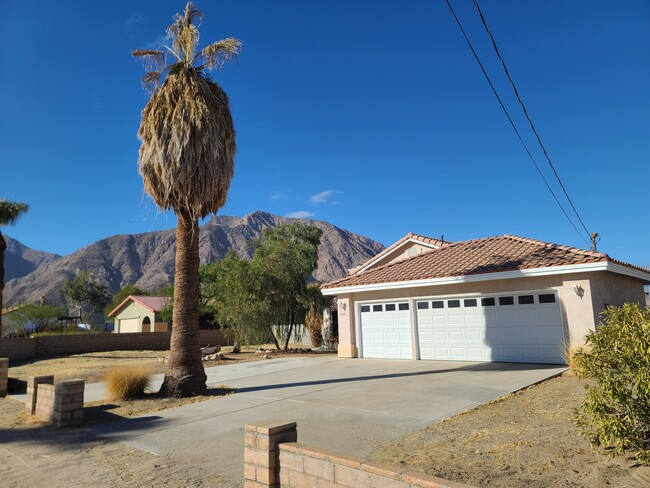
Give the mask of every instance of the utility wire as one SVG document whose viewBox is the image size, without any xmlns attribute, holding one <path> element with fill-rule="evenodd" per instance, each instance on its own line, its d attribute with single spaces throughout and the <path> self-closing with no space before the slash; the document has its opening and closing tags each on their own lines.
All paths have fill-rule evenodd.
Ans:
<svg viewBox="0 0 650 488">
<path fill-rule="evenodd" d="M 512 88 L 528 122 L 537 139 L 538 143 L 556 178 L 575 214 L 586 233 L 590 237 L 592 236 L 586 227 L 561 180 L 534 125 L 522 100 L 513 80 L 501 55 L 494 38 L 488 27 L 485 19 L 477 0 L 473 0 L 483 25 L 491 42 L 496 54 L 499 59 Z"/>
<path fill-rule="evenodd" d="M 482 71 L 486 79 L 508 120 L 525 150 L 532 163 L 559 207 L 571 225 L 585 243 L 589 244 L 567 213 L 546 179 L 532 155 L 501 99 L 474 48 L 466 33 L 449 0 L 445 0 L 451 12 L 467 43 Z"/>
</svg>

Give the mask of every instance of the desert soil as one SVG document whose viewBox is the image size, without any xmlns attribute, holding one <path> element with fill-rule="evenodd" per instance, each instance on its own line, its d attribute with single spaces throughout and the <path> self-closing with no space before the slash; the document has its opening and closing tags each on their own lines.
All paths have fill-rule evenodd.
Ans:
<svg viewBox="0 0 650 488">
<path fill-rule="evenodd" d="M 478 486 L 501 487 L 614 487 L 627 488 L 650 486 L 650 467 L 638 467 L 631 457 L 612 458 L 591 446 L 572 423 L 573 410 L 583 398 L 584 385 L 571 375 L 565 374 L 472 410 L 380 447 L 370 454 L 371 459 L 389 464 L 406 466 L 445 478 Z M 219 477 L 216 451 L 214 464 L 187 464 L 166 456 L 158 456 L 117 443 L 96 438 L 78 429 L 59 431 L 34 421 L 22 413 L 23 404 L 10 398 L 0 398 L 0 478 L 2 487 L 59 487 L 84 488 L 88 486 L 131 487 L 242 486 L 230 484 Z M 102 421 L 113 415 L 130 416 L 138 413 L 131 404 L 123 411 L 100 405 L 88 405 L 89 421 Z M 215 387 L 208 392 L 207 399 L 230 393 L 226 390 Z M 157 353 L 153 353 L 152 363 L 157 363 Z"/>
<path fill-rule="evenodd" d="M 0 398 L 0 487 L 5 488 L 46 488 L 129 487 L 236 487 L 218 475 L 218 453 L 215 451 L 215 462 L 209 465 L 183 464 L 167 456 L 159 456 L 114 442 L 100 439 L 79 429 L 58 430 L 39 422 L 23 412 L 24 404 L 9 397 Z M 10 367 L 9 377 L 24 380 L 29 376 L 53 374 L 56 380 L 82 378 L 88 382 L 101 381 L 106 367 L 127 364 L 146 364 L 154 374 L 164 372 L 165 364 L 162 360 L 168 353 L 164 351 L 114 351 L 110 352 L 84 354 L 26 362 Z M 212 400 L 233 392 L 223 385 L 209 387 L 205 395 L 188 399 L 166 399 L 150 393 L 143 399 L 132 401 L 93 402 L 85 404 L 84 416 L 86 424 L 109 421 L 121 417 L 130 417 L 199 401 Z M 226 358 L 220 361 L 204 361 L 205 367 L 261 360 L 266 356 L 268 360 L 286 354 L 275 352 L 256 352 L 256 348 L 244 350 L 239 354 L 231 354 L 231 348 L 223 348 Z M 292 350 L 292 357 L 304 355 Z M 269 345 L 261 349 L 272 349 Z"/>
<path fill-rule="evenodd" d="M 572 420 L 573 412 L 584 396 L 584 384 L 569 372 L 562 375 L 436 424 L 379 448 L 370 455 L 373 460 L 395 465 L 402 465 L 453 481 L 458 481 L 477 486 L 502 487 L 600 487 L 634 488 L 650 486 L 650 467 L 637 465 L 632 456 L 612 458 L 580 435 Z"/>
<path fill-rule="evenodd" d="M 164 361 L 169 351 L 144 351 L 116 351 L 89 353 L 20 362 L 10 364 L 10 377 L 25 380 L 30 376 L 49 375 L 55 375 L 55 380 L 80 379 L 85 379 L 86 383 L 101 382 L 107 367 L 135 364 L 147 366 L 153 374 L 164 373 L 166 365 Z M 225 347 L 221 349 L 225 356 L 224 360 L 204 362 L 205 367 L 261 360 L 264 354 L 256 352 L 257 348 L 244 349 L 238 354 L 231 354 L 232 347 Z M 282 352 L 270 352 L 268 355 L 271 359 Z M 262 347 L 267 350 L 267 345 Z"/>
</svg>

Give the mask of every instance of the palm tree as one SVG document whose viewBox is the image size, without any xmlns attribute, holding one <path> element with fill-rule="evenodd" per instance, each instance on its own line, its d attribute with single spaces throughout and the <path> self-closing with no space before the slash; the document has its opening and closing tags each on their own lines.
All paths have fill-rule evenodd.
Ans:
<svg viewBox="0 0 650 488">
<path fill-rule="evenodd" d="M 29 209 L 29 205 L 19 202 L 14 202 L 2 199 L 0 199 L 0 226 L 9 225 L 13 225 L 19 217 Z M 2 312 L 3 300 L 4 278 L 4 253 L 7 247 L 5 239 L 0 229 L 0 337 L 2 337 Z"/>
<path fill-rule="evenodd" d="M 235 134 L 227 95 L 219 85 L 210 78 L 206 71 L 219 68 L 239 54 L 241 41 L 229 37 L 198 50 L 199 33 L 198 23 L 203 16 L 192 3 L 187 3 L 183 16 L 178 13 L 166 33 L 172 47 L 164 46 L 165 50 L 136 50 L 131 54 L 135 57 L 142 57 L 149 72 L 143 77 L 143 85 L 153 93 L 143 111 L 138 136 L 142 142 L 139 153 L 139 171 L 143 179 L 145 190 L 161 210 L 173 209 L 177 217 L 175 275 L 174 283 L 173 322 L 169 361 L 161 391 L 170 397 L 189 396 L 203 393 L 206 388 L 206 377 L 202 363 L 198 339 L 199 305 L 199 236 L 198 219 L 216 213 L 225 203 L 234 170 Z M 172 57 L 172 64 L 167 64 L 167 57 Z"/>
</svg>

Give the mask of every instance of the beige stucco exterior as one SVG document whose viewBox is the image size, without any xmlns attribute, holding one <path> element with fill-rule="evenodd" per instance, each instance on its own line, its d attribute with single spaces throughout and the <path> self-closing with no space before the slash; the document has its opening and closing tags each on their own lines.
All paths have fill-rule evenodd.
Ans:
<svg viewBox="0 0 650 488">
<path fill-rule="evenodd" d="M 153 332 L 168 331 L 168 326 L 167 322 L 162 322 L 155 312 L 135 301 L 131 301 L 129 304 L 125 305 L 115 317 L 115 324 L 114 333 L 120 333 L 125 332 L 122 326 L 122 322 L 131 321 L 134 319 L 138 320 L 137 330 L 128 330 L 128 332 Z"/>
<path fill-rule="evenodd" d="M 374 268 L 396 262 L 402 261 L 423 253 L 430 252 L 435 249 L 434 247 L 421 244 L 415 241 L 408 241 L 391 252 L 382 257 L 375 262 L 372 263 L 372 268 Z"/>
<path fill-rule="evenodd" d="M 599 321 L 600 314 L 607 305 L 621 305 L 625 303 L 636 303 L 645 307 L 645 297 L 643 280 L 606 271 L 587 272 L 467 282 L 463 283 L 357 292 L 337 295 L 338 305 L 339 346 L 338 353 L 340 357 L 353 358 L 359 356 L 357 323 L 359 315 L 359 302 L 395 299 L 414 299 L 434 297 L 471 295 L 489 295 L 507 292 L 514 293 L 533 291 L 556 290 L 560 301 L 565 340 L 568 345 L 578 346 L 583 344 L 585 336 Z M 417 357 L 415 339 L 415 334 L 412 334 L 413 360 Z M 411 300 L 411 314 L 415 313 L 414 300 Z M 415 322 L 412 316 L 411 325 L 413 330 Z"/>
</svg>

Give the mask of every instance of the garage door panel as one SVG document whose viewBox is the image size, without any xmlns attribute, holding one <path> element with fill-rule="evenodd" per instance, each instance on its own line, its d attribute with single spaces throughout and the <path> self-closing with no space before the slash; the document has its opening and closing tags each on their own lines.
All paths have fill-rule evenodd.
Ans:
<svg viewBox="0 0 650 488">
<path fill-rule="evenodd" d="M 139 325 L 140 321 L 139 318 L 130 318 L 126 319 L 121 319 L 120 324 L 119 333 L 134 333 L 139 332 Z"/>
<path fill-rule="evenodd" d="M 408 359 L 412 358 L 410 315 L 410 310 L 399 310 L 393 301 L 391 309 L 387 310 L 385 304 L 371 304 L 364 313 L 364 305 L 361 310 L 361 352 L 363 357 L 373 358 Z"/>
<path fill-rule="evenodd" d="M 562 352 L 564 345 L 564 335 L 559 300 L 549 304 L 539 304 L 538 293 L 530 292 L 520 300 L 517 294 L 505 295 L 504 301 L 496 297 L 491 305 L 482 306 L 481 297 L 439 299 L 430 299 L 445 302 L 445 307 L 436 309 L 416 307 L 419 346 L 421 359 L 455 359 L 462 360 L 563 363 Z M 448 308 L 450 300 L 454 306 L 461 302 L 461 307 Z"/>
</svg>

